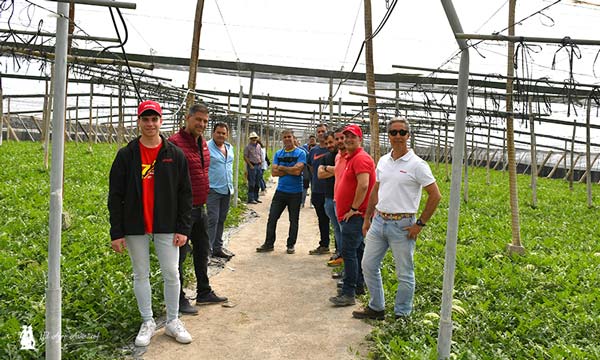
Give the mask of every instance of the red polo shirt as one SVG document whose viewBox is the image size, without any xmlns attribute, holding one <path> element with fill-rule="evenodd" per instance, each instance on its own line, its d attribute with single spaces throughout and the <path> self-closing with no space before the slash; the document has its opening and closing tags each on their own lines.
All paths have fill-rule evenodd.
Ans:
<svg viewBox="0 0 600 360">
<path fill-rule="evenodd" d="M 350 210 L 355 196 L 357 185 L 357 175 L 363 173 L 369 173 L 369 184 L 367 194 L 358 209 L 361 213 L 361 217 L 364 217 L 367 207 L 370 194 L 376 179 L 374 160 L 362 148 L 358 148 L 352 155 L 345 155 L 346 163 L 338 183 L 337 175 L 336 178 L 336 188 L 334 193 L 334 197 L 336 204 L 336 210 L 339 222 L 343 220 L 343 216 Z M 339 161 L 336 165 L 336 174 L 338 165 L 344 165 Z"/>
</svg>

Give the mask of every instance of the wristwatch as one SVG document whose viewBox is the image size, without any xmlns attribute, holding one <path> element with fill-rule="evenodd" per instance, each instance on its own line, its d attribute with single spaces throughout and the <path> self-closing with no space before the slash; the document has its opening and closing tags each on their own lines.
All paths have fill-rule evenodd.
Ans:
<svg viewBox="0 0 600 360">
<path fill-rule="evenodd" d="M 358 210 L 358 209 L 351 207 L 351 210 L 355 212 L 359 211 Z"/>
<path fill-rule="evenodd" d="M 416 224 L 419 226 L 424 227 L 427 225 L 421 221 L 423 220 L 421 220 L 420 218 L 416 220 Z"/>
</svg>

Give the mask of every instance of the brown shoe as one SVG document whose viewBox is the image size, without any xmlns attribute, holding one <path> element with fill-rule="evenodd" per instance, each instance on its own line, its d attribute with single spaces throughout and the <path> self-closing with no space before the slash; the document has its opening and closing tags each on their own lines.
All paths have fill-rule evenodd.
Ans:
<svg viewBox="0 0 600 360">
<path fill-rule="evenodd" d="M 311 250 L 309 251 L 309 255 L 317 255 L 330 254 L 330 251 L 329 247 L 322 247 L 320 246 L 313 250 Z"/>
<path fill-rule="evenodd" d="M 385 311 L 376 311 L 367 306 L 367 307 L 362 310 L 353 311 L 352 314 L 354 318 L 361 319 L 383 320 L 385 319 Z"/>
</svg>

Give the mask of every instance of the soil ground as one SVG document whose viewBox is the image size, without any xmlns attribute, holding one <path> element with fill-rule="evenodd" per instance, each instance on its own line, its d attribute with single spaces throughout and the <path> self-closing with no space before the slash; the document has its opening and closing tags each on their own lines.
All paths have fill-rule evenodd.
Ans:
<svg viewBox="0 0 600 360">
<path fill-rule="evenodd" d="M 182 316 L 182 320 L 193 338 L 193 343 L 186 345 L 179 344 L 164 334 L 164 329 L 158 330 L 142 359 L 345 359 L 363 358 L 368 352 L 365 338 L 372 328 L 368 323 L 352 318 L 351 312 L 360 305 L 336 308 L 327 299 L 336 294 L 336 282 L 331 278 L 332 270 L 326 266 L 329 255 L 308 255 L 308 251 L 318 245 L 319 233 L 315 210 L 309 207 L 309 197 L 305 208 L 301 208 L 299 232 L 295 255 L 286 254 L 286 241 L 289 224 L 286 209 L 278 223 L 275 251 L 268 253 L 256 253 L 255 248 L 264 242 L 266 225 L 271 198 L 275 188 L 273 184 L 265 196 L 261 196 L 262 204 L 249 205 L 255 216 L 249 216 L 249 220 L 230 235 L 228 248 L 236 254 L 225 266 L 221 272 L 211 277 L 211 286 L 217 294 L 229 297 L 228 307 L 217 305 L 200 306 L 198 316 Z"/>
</svg>

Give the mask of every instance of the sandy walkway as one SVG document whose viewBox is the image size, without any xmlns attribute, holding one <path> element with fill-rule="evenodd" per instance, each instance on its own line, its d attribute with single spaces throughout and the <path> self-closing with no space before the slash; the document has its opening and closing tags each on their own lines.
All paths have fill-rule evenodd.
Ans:
<svg viewBox="0 0 600 360">
<path fill-rule="evenodd" d="M 318 229 L 315 211 L 307 206 L 301 210 L 299 235 L 295 254 L 289 255 L 284 251 L 289 224 L 286 210 L 279 221 L 274 252 L 263 254 L 254 251 L 264 241 L 266 225 L 271 196 L 275 190 L 273 185 L 262 199 L 263 203 L 249 206 L 260 215 L 242 226 L 240 230 L 232 235 L 228 246 L 236 255 L 219 274 L 211 278 L 211 285 L 217 293 L 228 297 L 233 306 L 229 308 L 218 305 L 201 306 L 198 316 L 182 316 L 183 321 L 194 340 L 189 346 L 179 344 L 159 330 L 145 354 L 144 359 L 357 359 L 357 353 L 366 354 L 365 336 L 370 332 L 371 326 L 364 322 L 352 318 L 351 313 L 356 307 L 333 308 L 327 299 L 336 293 L 335 280 L 331 280 L 331 270 L 325 265 L 329 257 L 325 255 L 315 256 L 308 255 L 308 250 L 316 247 L 318 240 Z"/>
</svg>

